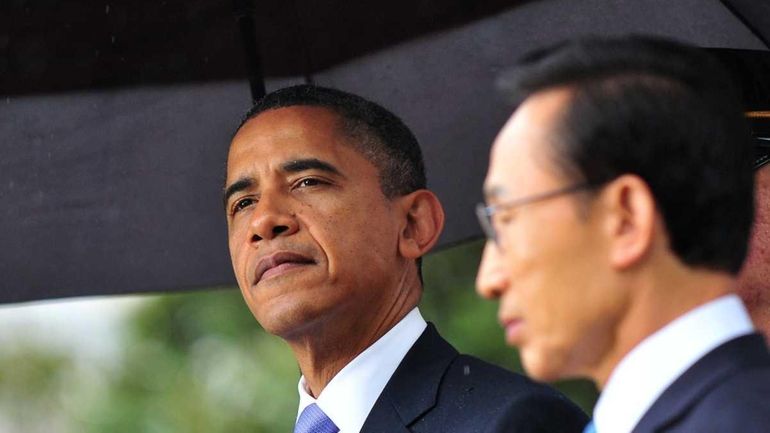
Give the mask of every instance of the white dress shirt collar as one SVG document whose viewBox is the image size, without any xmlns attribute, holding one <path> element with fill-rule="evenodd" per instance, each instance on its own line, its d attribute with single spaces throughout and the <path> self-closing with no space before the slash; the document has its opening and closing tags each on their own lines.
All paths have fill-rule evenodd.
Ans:
<svg viewBox="0 0 770 433">
<path fill-rule="evenodd" d="M 594 410 L 594 421 L 597 433 L 630 433 L 651 406 L 670 385 L 690 367 L 709 352 L 729 340 L 753 332 L 754 328 L 745 307 L 735 294 L 724 296 L 700 306 L 679 317 L 644 340 L 627 354 L 613 370 Z"/>
<path fill-rule="evenodd" d="M 337 426 L 341 433 L 358 433 L 377 399 L 406 354 L 424 331 L 427 325 L 417 308 L 413 308 L 400 322 L 343 368 L 327 385 L 316 400 L 307 392 L 304 376 L 300 378 L 298 386 L 300 400 L 297 416 L 310 404 L 316 403 Z"/>
</svg>

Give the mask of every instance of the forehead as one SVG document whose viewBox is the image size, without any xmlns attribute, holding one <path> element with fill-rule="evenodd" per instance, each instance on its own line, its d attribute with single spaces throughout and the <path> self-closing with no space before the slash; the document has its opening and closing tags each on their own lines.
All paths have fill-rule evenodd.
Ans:
<svg viewBox="0 0 770 433">
<path fill-rule="evenodd" d="M 358 153 L 351 144 L 351 138 L 344 134 L 339 116 L 328 108 L 308 106 L 292 106 L 265 111 L 246 122 L 234 137 L 228 155 L 228 178 L 239 175 L 237 172 L 253 168 L 276 165 L 293 159 L 314 157 L 332 162 L 341 162 Z"/>
<path fill-rule="evenodd" d="M 568 90 L 560 88 L 537 93 L 525 100 L 514 113 L 502 129 L 493 143 L 490 162 L 490 167 L 485 183 L 486 189 L 518 190 L 533 191 L 547 179 L 554 177 L 555 170 L 550 158 L 554 142 L 558 139 L 557 125 L 561 115 L 568 103 L 570 94 Z"/>
</svg>

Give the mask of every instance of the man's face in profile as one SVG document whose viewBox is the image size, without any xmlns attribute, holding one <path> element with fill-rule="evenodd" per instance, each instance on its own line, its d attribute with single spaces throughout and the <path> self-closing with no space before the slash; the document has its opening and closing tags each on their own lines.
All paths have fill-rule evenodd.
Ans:
<svg viewBox="0 0 770 433">
<path fill-rule="evenodd" d="M 756 175 L 755 204 L 755 218 L 749 248 L 749 253 L 742 269 L 737 285 L 737 291 L 746 304 L 755 322 L 767 336 L 770 331 L 770 165 L 767 165 L 757 171 Z"/>
<path fill-rule="evenodd" d="M 582 215 L 575 195 L 561 195 L 551 199 L 499 211 L 491 218 L 498 237 L 497 244 L 487 243 L 477 279 L 477 290 L 484 297 L 500 299 L 498 318 L 505 330 L 507 343 L 519 347 L 524 367 L 530 375 L 540 380 L 554 380 L 561 377 L 584 374 L 587 368 L 593 368 L 607 349 L 619 303 L 617 294 L 610 293 L 602 267 L 606 251 L 597 234 L 602 228 L 591 215 Z M 553 147 L 557 119 L 568 101 L 568 90 L 559 89 L 537 93 L 522 104 L 497 137 L 492 150 L 490 165 L 484 187 L 488 204 L 493 205 L 546 193 L 570 186 L 575 182 L 560 175 L 549 153 Z"/>
<path fill-rule="evenodd" d="M 377 168 L 357 151 L 341 129 L 339 117 L 328 109 L 317 107 L 293 106 L 263 112 L 247 122 L 233 139 L 228 157 L 226 187 L 228 195 L 226 203 L 230 251 L 236 278 L 249 308 L 263 327 L 270 332 L 288 339 L 328 324 L 355 332 L 357 321 L 371 321 L 384 314 L 399 279 L 397 245 L 400 226 L 394 202 L 383 196 Z"/>
</svg>

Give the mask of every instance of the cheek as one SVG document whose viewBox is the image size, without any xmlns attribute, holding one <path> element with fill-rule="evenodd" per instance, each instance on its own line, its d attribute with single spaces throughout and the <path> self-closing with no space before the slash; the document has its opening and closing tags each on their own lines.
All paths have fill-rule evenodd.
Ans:
<svg viewBox="0 0 770 433">
<path fill-rule="evenodd" d="M 248 253 L 251 249 L 243 238 L 244 234 L 243 230 L 236 227 L 231 227 L 228 238 L 229 249 L 233 268 L 236 278 L 241 285 L 245 282 L 243 280 Z"/>
<path fill-rule="evenodd" d="M 338 264 L 346 270 L 345 277 L 353 280 L 353 285 L 360 288 L 389 287 L 394 287 L 399 276 L 397 235 L 394 228 L 393 220 L 388 220 L 380 209 L 379 214 L 374 212 L 357 220 L 351 224 L 350 231 L 342 237 L 344 243 L 341 258 L 345 261 Z M 384 296 L 390 292 L 383 290 L 379 293 Z M 371 292 L 367 288 L 366 292 Z"/>
<path fill-rule="evenodd" d="M 569 310 L 578 286 L 584 277 L 581 264 L 581 245 L 568 235 L 552 231 L 541 225 L 526 231 L 520 236 L 521 240 L 512 246 L 511 256 L 508 262 L 509 269 L 512 269 L 513 285 L 520 287 L 522 300 L 533 309 L 532 313 L 542 315 L 544 320 L 552 316 L 556 321 Z"/>
<path fill-rule="evenodd" d="M 325 255 L 330 267 L 330 271 L 334 274 L 340 270 L 351 266 L 373 268 L 384 267 L 395 249 L 395 239 L 393 235 L 392 222 L 383 217 L 383 209 L 372 209 L 362 208 L 354 209 L 346 208 L 329 212 L 316 212 L 306 218 L 313 223 L 308 225 L 308 230 Z M 360 268 L 356 273 L 361 274 Z"/>
<path fill-rule="evenodd" d="M 597 317 L 597 309 L 587 301 L 555 292 L 537 298 L 529 304 L 531 316 L 526 316 L 527 321 L 528 339 L 522 350 L 522 359 L 529 373 L 541 380 L 551 381 L 563 378 L 579 376 L 585 374 L 589 367 L 593 365 L 605 355 L 610 344 L 611 328 L 614 321 L 611 317 Z"/>
<path fill-rule="evenodd" d="M 536 228 L 537 232 L 530 232 L 516 249 L 516 257 L 508 264 L 517 271 L 513 283 L 518 289 L 524 316 L 535 338 L 539 340 L 542 350 L 550 350 L 561 351 L 566 350 L 578 340 L 583 328 L 590 326 L 592 314 L 598 306 L 589 295 L 591 287 L 595 286 L 595 267 L 591 265 L 594 252 L 576 230 L 549 230 L 547 224 Z"/>
<path fill-rule="evenodd" d="M 526 322 L 526 340 L 522 348 L 522 358 L 529 373 L 542 380 L 550 380 L 582 373 L 587 365 L 591 365 L 595 358 L 606 351 L 606 330 L 611 327 L 623 305 L 622 293 L 609 293 L 607 281 L 601 265 L 605 250 L 598 239 L 595 229 L 581 221 L 566 221 L 565 217 L 561 222 L 542 219 L 535 224 L 520 232 L 518 244 L 512 246 L 513 255 L 506 264 L 513 270 L 512 283 Z"/>
</svg>

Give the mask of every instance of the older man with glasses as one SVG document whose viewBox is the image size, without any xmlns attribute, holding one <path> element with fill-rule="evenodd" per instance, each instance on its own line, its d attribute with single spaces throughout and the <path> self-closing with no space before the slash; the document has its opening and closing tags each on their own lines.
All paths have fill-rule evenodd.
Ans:
<svg viewBox="0 0 770 433">
<path fill-rule="evenodd" d="M 547 381 L 577 376 L 591 378 L 602 392 L 586 432 L 613 433 L 682 432 L 767 432 L 770 421 L 770 355 L 762 337 L 755 333 L 749 314 L 733 288 L 747 251 L 753 213 L 753 180 L 750 138 L 738 99 L 720 65 L 703 50 L 663 40 L 639 37 L 572 41 L 529 56 L 506 79 L 506 89 L 518 106 L 494 142 L 484 188 L 486 203 L 478 207 L 478 216 L 488 238 L 476 285 L 481 296 L 500 300 L 498 316 L 508 344 L 519 347 L 523 365 L 532 377 Z"/>
</svg>

